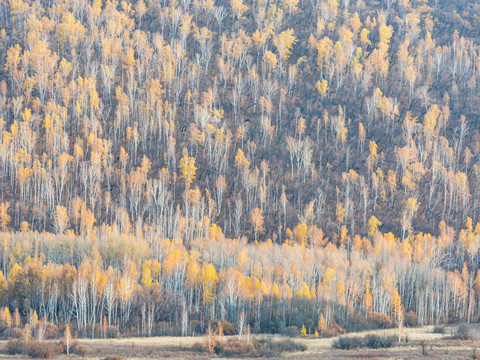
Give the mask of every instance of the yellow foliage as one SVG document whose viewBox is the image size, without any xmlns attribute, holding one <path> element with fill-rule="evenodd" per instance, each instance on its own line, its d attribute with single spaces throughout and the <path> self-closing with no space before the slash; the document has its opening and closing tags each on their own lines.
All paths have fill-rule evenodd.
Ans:
<svg viewBox="0 0 480 360">
<path fill-rule="evenodd" d="M 237 18 L 238 19 L 240 19 L 243 15 L 248 9 L 249 8 L 245 5 L 244 5 L 242 0 L 231 0 L 230 5 L 231 3 L 232 10 Z"/>
<path fill-rule="evenodd" d="M 241 249 L 237 257 L 237 264 L 240 269 L 244 267 L 246 264 L 248 257 L 247 253 L 245 249 Z"/>
<path fill-rule="evenodd" d="M 222 228 L 216 224 L 214 222 L 210 228 L 211 235 L 214 240 L 219 240 L 223 235 Z"/>
<path fill-rule="evenodd" d="M 277 300 L 280 299 L 280 294 L 278 286 L 276 283 L 277 282 L 274 282 L 270 290 L 270 294 L 271 296 L 276 298 Z"/>
<path fill-rule="evenodd" d="M 214 293 L 218 280 L 219 279 L 215 268 L 213 264 L 209 263 L 204 263 L 201 269 L 199 274 L 200 278 L 200 282 L 203 287 L 203 300 L 205 304 L 212 302 L 214 297 Z"/>
<path fill-rule="evenodd" d="M 180 161 L 180 166 L 181 176 L 188 184 L 192 182 L 195 178 L 195 176 L 197 168 L 195 165 L 195 158 L 188 156 L 188 152 L 187 154 L 186 152 Z"/>
<path fill-rule="evenodd" d="M 305 224 L 303 224 L 299 223 L 295 228 L 295 238 L 297 242 L 301 244 L 305 244 L 307 240 L 308 234 L 308 226 Z"/>
<path fill-rule="evenodd" d="M 277 37 L 273 39 L 273 44 L 276 48 L 280 56 L 280 58 L 286 60 L 289 56 L 291 52 L 293 46 L 297 40 L 294 34 L 294 29 L 289 29 L 284 31 L 277 35 Z"/>
<path fill-rule="evenodd" d="M 336 274 L 335 270 L 329 267 L 325 270 L 325 271 L 322 277 L 322 283 L 328 286 L 333 285 L 335 281 Z"/>
<path fill-rule="evenodd" d="M 9 204 L 7 203 L 2 202 L 0 205 L 0 229 L 5 230 L 10 223 L 11 219 L 11 217 L 8 213 Z"/>
<path fill-rule="evenodd" d="M 322 79 L 316 83 L 316 88 L 319 94 L 323 97 L 325 97 L 327 93 L 328 87 L 328 81 L 324 79 Z"/>
<path fill-rule="evenodd" d="M 376 217 L 372 215 L 369 219 L 367 223 L 367 227 L 369 230 L 369 235 L 372 236 L 378 231 L 378 227 L 383 224 L 376 218 Z"/>
<path fill-rule="evenodd" d="M 250 163 L 249 162 L 246 158 L 243 152 L 240 148 L 238 148 L 237 153 L 235 157 L 235 164 L 237 167 L 241 167 L 245 169 L 249 167 Z"/>
<path fill-rule="evenodd" d="M 306 329 L 305 325 L 302 325 L 302 327 L 300 333 L 302 337 L 306 337 L 307 333 L 307 329 Z"/>
<path fill-rule="evenodd" d="M 297 297 L 301 297 L 309 299 L 311 298 L 311 295 L 310 290 L 308 286 L 305 282 L 302 282 L 297 288 L 295 292 L 295 296 Z"/>
<path fill-rule="evenodd" d="M 325 330 L 326 330 L 327 326 L 325 318 L 322 312 L 319 317 L 319 319 L 317 328 L 320 332 L 322 335 Z"/>
<path fill-rule="evenodd" d="M 142 275 L 141 280 L 142 286 L 147 287 L 151 285 L 153 281 L 150 268 L 144 263 L 143 267 L 142 268 Z"/>
<path fill-rule="evenodd" d="M 370 156 L 374 159 L 378 158 L 377 150 L 378 146 L 377 145 L 374 141 L 370 141 L 369 144 L 369 146 Z"/>
</svg>

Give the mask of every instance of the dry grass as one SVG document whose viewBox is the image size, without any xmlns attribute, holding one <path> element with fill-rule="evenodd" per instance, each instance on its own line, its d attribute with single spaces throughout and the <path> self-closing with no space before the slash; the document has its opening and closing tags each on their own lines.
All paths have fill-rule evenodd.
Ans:
<svg viewBox="0 0 480 360">
<path fill-rule="evenodd" d="M 382 349 L 334 350 L 331 346 L 335 338 L 308 338 L 304 339 L 298 338 L 294 340 L 303 343 L 307 346 L 306 352 L 292 353 L 284 353 L 282 357 L 289 359 L 316 359 L 320 357 L 327 360 L 332 359 L 430 359 L 436 360 L 446 358 L 450 360 L 465 359 L 472 359 L 472 348 L 477 347 L 477 358 L 480 359 L 480 325 L 472 326 L 473 339 L 466 341 L 450 339 L 450 333 L 454 331 L 456 327 L 448 327 L 445 334 L 433 334 L 433 326 L 428 326 L 404 329 L 402 335 L 403 341 L 390 349 Z M 187 359 L 202 359 L 211 358 L 206 354 L 191 351 L 193 345 L 204 341 L 204 337 L 153 337 L 151 338 L 102 339 L 81 339 L 82 343 L 90 347 L 91 351 L 86 359 L 103 359 L 108 355 L 118 355 L 130 360 L 159 359 L 170 359 L 174 360 Z M 364 336 L 369 334 L 386 335 L 398 335 L 397 329 L 388 329 L 347 334 L 346 336 Z M 256 339 L 266 338 L 274 341 L 283 339 L 279 336 L 267 335 L 258 335 Z M 422 355 L 421 341 L 426 343 L 426 356 Z M 0 351 L 6 348 L 6 342 L 0 340 Z M 12 357 L 0 355 L 0 360 L 11 359 Z M 67 357 L 56 357 L 56 359 L 67 359 Z M 404 340 L 408 337 L 408 343 Z M 72 359 L 80 359 L 78 356 Z"/>
<path fill-rule="evenodd" d="M 81 341 L 88 345 L 99 345 L 107 343 L 113 345 L 126 345 L 149 346 L 158 346 L 163 347 L 168 346 L 181 347 L 190 346 L 202 340 L 204 337 L 178 337 L 169 336 L 165 337 L 144 337 L 134 338 L 112 339 L 86 339 Z"/>
<path fill-rule="evenodd" d="M 480 325 L 472 326 L 472 340 L 464 341 L 454 340 L 450 338 L 450 333 L 455 331 L 456 326 L 447 328 L 445 334 L 439 334 L 433 333 L 433 326 L 427 326 L 415 328 L 407 328 L 402 330 L 402 340 L 398 345 L 389 349 L 367 350 L 369 349 L 347 350 L 336 350 L 332 349 L 331 345 L 337 338 L 306 339 L 302 340 L 307 346 L 307 351 L 301 354 L 287 354 L 285 357 L 292 359 L 317 359 L 320 354 L 322 359 L 357 359 L 378 358 L 401 359 L 435 359 L 448 358 L 449 360 L 466 359 L 473 359 L 473 349 L 477 347 L 477 359 L 480 359 Z M 347 334 L 346 336 L 364 336 L 369 334 L 384 335 L 398 335 L 398 329 L 390 329 L 386 330 L 381 330 L 367 331 Z M 422 342 L 425 342 L 426 356 L 422 355 Z M 404 341 L 408 338 L 408 342 Z"/>
<path fill-rule="evenodd" d="M 402 333 L 402 337 L 408 337 L 409 341 L 419 341 L 423 340 L 428 341 L 434 341 L 442 339 L 445 335 L 432 333 L 433 326 L 426 326 L 422 327 L 403 329 Z M 323 353 L 332 351 L 332 344 L 338 337 L 333 337 L 331 338 L 309 338 L 301 340 L 307 345 L 308 348 L 307 352 L 313 354 Z M 398 329 L 387 329 L 385 330 L 375 330 L 352 333 L 347 334 L 344 336 L 356 336 L 363 337 L 370 334 L 383 335 L 393 335 L 398 336 Z"/>
</svg>

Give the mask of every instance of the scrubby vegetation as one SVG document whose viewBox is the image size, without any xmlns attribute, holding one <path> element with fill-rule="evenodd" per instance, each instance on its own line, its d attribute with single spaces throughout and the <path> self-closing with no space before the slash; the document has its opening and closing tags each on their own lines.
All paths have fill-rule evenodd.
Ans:
<svg viewBox="0 0 480 360">
<path fill-rule="evenodd" d="M 359 348 L 364 347 L 373 349 L 386 348 L 392 347 L 396 343 L 398 339 L 394 336 L 388 336 L 376 335 L 372 334 L 364 337 L 346 336 L 342 336 L 335 340 L 332 346 L 333 348 L 346 350 Z"/>
<path fill-rule="evenodd" d="M 242 357 L 255 358 L 259 357 L 266 358 L 276 357 L 285 352 L 301 352 L 307 349 L 306 345 L 289 339 L 278 340 L 258 339 L 234 339 L 222 340 L 216 339 L 212 342 L 198 343 L 191 348 L 195 351 L 214 353 L 222 357 Z"/>
<path fill-rule="evenodd" d="M 36 340 L 29 341 L 17 339 L 13 340 L 9 340 L 7 343 L 7 353 L 11 355 L 27 355 L 33 358 L 40 359 L 50 359 L 57 355 L 64 353 L 64 347 L 61 343 L 55 342 L 38 341 Z M 77 353 L 82 356 L 87 353 L 86 352 L 84 353 Z"/>
</svg>

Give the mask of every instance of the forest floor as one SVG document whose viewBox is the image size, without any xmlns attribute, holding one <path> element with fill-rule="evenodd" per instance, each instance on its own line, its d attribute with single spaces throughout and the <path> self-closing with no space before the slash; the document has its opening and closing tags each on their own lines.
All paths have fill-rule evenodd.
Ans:
<svg viewBox="0 0 480 360">
<path fill-rule="evenodd" d="M 433 333 L 433 326 L 428 326 L 404 329 L 402 335 L 402 341 L 396 346 L 386 349 L 370 349 L 338 350 L 332 348 L 332 343 L 338 338 L 298 338 L 293 341 L 304 343 L 307 347 L 306 352 L 284 353 L 281 357 L 285 359 L 400 359 L 446 359 L 450 360 L 465 359 L 480 359 L 480 324 L 470 326 L 470 340 L 458 340 L 451 337 L 457 326 L 448 326 L 443 334 Z M 202 337 L 152 337 L 150 338 L 102 339 L 85 339 L 80 341 L 90 348 L 90 353 L 82 359 L 104 359 L 108 356 L 114 355 L 123 357 L 129 360 L 152 359 L 170 359 L 174 360 L 187 359 L 205 359 L 214 358 L 219 360 L 224 358 L 214 356 L 210 356 L 194 350 L 196 344 L 204 344 L 206 340 Z M 398 335 L 397 330 L 393 329 L 351 333 L 345 336 L 364 336 L 368 334 L 385 335 Z M 0 360 L 7 359 L 30 359 L 27 357 L 6 355 L 6 341 L 0 341 Z M 285 339 L 279 336 L 271 335 L 258 335 L 255 339 L 269 339 L 273 341 Z M 56 356 L 55 359 L 81 359 L 83 357 L 73 356 Z"/>
</svg>

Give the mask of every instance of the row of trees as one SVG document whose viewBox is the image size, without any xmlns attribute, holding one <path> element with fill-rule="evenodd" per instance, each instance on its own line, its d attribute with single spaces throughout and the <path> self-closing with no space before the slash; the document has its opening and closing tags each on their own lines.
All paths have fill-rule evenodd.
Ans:
<svg viewBox="0 0 480 360">
<path fill-rule="evenodd" d="M 142 238 L 119 234 L 117 228 L 90 238 L 33 233 L 1 234 L 0 262 L 3 269 L 0 279 L 0 301 L 5 332 L 15 326 L 8 314 L 18 313 L 16 321 L 32 322 L 31 318 L 58 325 L 74 324 L 79 336 L 109 336 L 121 334 L 167 334 L 184 335 L 204 332 L 212 320 L 226 321 L 245 332 L 248 324 L 254 332 L 282 332 L 289 326 L 306 327 L 311 331 L 327 332 L 385 326 L 441 323 L 449 321 L 477 321 L 479 316 L 480 280 L 478 249 L 480 245 L 480 225 L 473 229 L 471 224 L 456 237 L 453 230 L 442 223 L 439 237 L 420 235 L 402 241 L 391 233 L 383 234 L 374 228 L 368 238 L 359 236 L 339 247 L 323 239 L 316 229 L 307 229 L 308 247 L 291 239 L 280 245 L 270 242 L 250 244 L 245 240 L 226 239 L 215 224 L 209 228 L 207 237 L 191 242 L 188 250 L 181 240 L 160 239 L 154 236 Z"/>
</svg>

